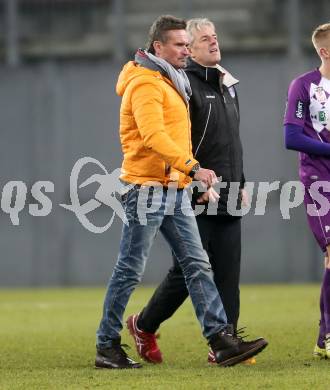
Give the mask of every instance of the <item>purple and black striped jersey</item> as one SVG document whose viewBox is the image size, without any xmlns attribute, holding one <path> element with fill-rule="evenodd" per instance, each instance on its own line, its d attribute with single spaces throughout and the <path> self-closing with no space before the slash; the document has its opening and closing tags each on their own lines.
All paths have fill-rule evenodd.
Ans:
<svg viewBox="0 0 330 390">
<path fill-rule="evenodd" d="M 312 138 L 326 143 L 330 143 L 330 80 L 323 77 L 318 69 L 303 74 L 292 81 L 289 87 L 287 105 L 284 121 L 284 125 L 293 124 L 300 126 L 304 129 L 304 134 Z M 303 182 L 308 182 L 318 180 L 330 180 L 330 159 L 327 157 L 311 155 L 300 153 L 300 177 Z"/>
</svg>

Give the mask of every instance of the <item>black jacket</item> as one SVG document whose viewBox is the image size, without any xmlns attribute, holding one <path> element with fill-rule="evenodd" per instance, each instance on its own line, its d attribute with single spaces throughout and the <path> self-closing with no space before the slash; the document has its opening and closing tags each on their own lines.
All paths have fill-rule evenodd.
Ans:
<svg viewBox="0 0 330 390">
<path fill-rule="evenodd" d="M 190 59 L 188 66 L 185 70 L 190 81 L 192 90 L 192 95 L 189 103 L 192 126 L 192 140 L 194 157 L 199 161 L 202 167 L 214 170 L 218 177 L 222 176 L 222 182 L 227 182 L 227 188 L 220 190 L 220 195 L 219 206 L 217 211 L 218 215 L 228 215 L 227 204 L 230 182 L 239 182 L 241 189 L 244 185 L 243 163 L 242 152 L 242 146 L 239 134 L 239 124 L 240 120 L 238 98 L 234 87 L 227 88 L 221 81 L 219 69 L 201 66 Z M 237 206 L 239 209 L 241 202 L 240 193 L 237 200 Z M 195 190 L 193 200 L 193 205 L 197 194 Z"/>
</svg>

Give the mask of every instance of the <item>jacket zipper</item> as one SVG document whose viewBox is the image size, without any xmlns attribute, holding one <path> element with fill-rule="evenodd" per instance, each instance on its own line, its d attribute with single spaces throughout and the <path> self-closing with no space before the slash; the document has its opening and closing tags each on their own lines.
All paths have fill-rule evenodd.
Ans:
<svg viewBox="0 0 330 390">
<path fill-rule="evenodd" d="M 229 129 L 229 134 L 231 139 L 230 150 L 230 154 L 231 162 L 230 167 L 231 175 L 230 182 L 232 181 L 234 176 L 234 171 L 233 173 L 234 168 L 233 168 L 235 160 L 232 145 L 234 141 L 233 140 L 233 136 L 231 127 L 229 125 L 228 115 L 227 108 L 227 102 L 224 94 L 221 94 L 222 100 L 224 104 L 224 110 L 226 121 L 227 128 Z M 235 112 L 236 111 L 236 107 L 234 104 L 235 108 Z"/>
<path fill-rule="evenodd" d="M 203 134 L 199 143 L 196 149 L 195 153 L 195 157 L 196 157 L 200 147 L 204 139 L 206 132 L 210 116 L 212 106 L 211 102 L 209 105 L 209 109 L 207 118 L 203 133 Z"/>
</svg>

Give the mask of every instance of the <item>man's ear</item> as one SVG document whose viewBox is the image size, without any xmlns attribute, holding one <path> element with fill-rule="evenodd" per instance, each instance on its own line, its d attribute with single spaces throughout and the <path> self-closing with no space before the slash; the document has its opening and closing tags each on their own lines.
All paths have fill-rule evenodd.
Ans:
<svg viewBox="0 0 330 390">
<path fill-rule="evenodd" d="M 330 57 L 330 51 L 326 48 L 322 47 L 321 49 L 320 47 L 319 53 L 322 58 L 329 59 Z"/>
<path fill-rule="evenodd" d="M 192 50 L 190 45 L 189 44 L 188 49 L 189 53 L 191 58 L 195 58 L 195 56 L 193 54 L 193 50 Z"/>
<path fill-rule="evenodd" d="M 162 44 L 160 41 L 154 41 L 153 43 L 153 47 L 156 55 L 160 53 L 161 52 Z"/>
</svg>

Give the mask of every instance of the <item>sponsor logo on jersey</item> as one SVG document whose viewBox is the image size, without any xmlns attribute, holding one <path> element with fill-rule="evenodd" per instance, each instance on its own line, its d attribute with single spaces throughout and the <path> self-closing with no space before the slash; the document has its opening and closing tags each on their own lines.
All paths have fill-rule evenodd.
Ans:
<svg viewBox="0 0 330 390">
<path fill-rule="evenodd" d="M 319 111 L 318 114 L 318 120 L 321 122 L 326 122 L 327 120 L 327 113 L 324 111 Z"/>
<path fill-rule="evenodd" d="M 295 115 L 297 119 L 303 119 L 304 113 L 304 103 L 300 100 L 298 100 L 296 104 L 296 106 Z"/>
<path fill-rule="evenodd" d="M 326 93 L 325 92 L 322 86 L 318 86 L 317 88 L 316 86 L 315 92 L 316 100 L 321 103 L 323 103 L 327 101 Z"/>
</svg>

